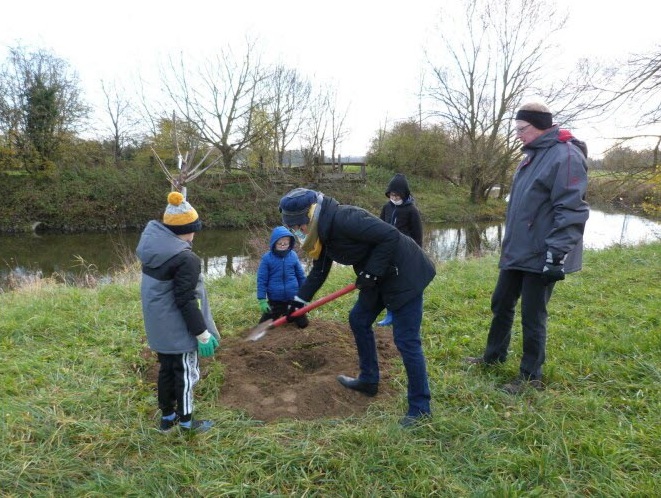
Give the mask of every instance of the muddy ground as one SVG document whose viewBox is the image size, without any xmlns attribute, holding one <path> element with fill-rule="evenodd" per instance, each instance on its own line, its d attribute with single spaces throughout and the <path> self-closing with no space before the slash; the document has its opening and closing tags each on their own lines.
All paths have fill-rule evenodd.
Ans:
<svg viewBox="0 0 661 498">
<path fill-rule="evenodd" d="M 259 341 L 245 341 L 243 337 L 223 337 L 214 358 L 200 360 L 203 378 L 209 361 L 220 361 L 224 366 L 224 380 L 218 401 L 220 406 L 241 411 L 253 419 L 269 422 L 285 419 L 311 420 L 325 418 L 344 418 L 364 414 L 370 404 L 394 395 L 391 379 L 393 369 L 392 364 L 400 360 L 392 339 L 391 327 L 377 329 L 377 345 L 381 370 L 380 393 L 374 398 L 343 388 L 336 380 L 336 376 L 341 373 L 352 376 L 358 375 L 357 358 L 353 337 L 347 323 L 311 320 L 310 325 L 302 330 L 293 325 L 285 325 L 272 329 Z M 146 350 L 151 365 L 146 372 L 147 381 L 155 384 L 158 367 L 155 355 Z"/>
</svg>

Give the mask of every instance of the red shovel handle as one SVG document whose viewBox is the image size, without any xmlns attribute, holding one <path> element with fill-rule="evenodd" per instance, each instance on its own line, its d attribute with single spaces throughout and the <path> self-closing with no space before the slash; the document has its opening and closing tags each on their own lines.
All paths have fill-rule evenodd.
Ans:
<svg viewBox="0 0 661 498">
<path fill-rule="evenodd" d="M 303 307 L 298 309 L 291 314 L 291 316 L 297 317 L 302 315 L 333 300 L 354 290 L 356 287 L 355 283 L 351 283 L 345 287 L 315 301 Z M 287 316 L 284 316 L 274 320 L 270 327 L 276 327 L 287 322 Z"/>
</svg>

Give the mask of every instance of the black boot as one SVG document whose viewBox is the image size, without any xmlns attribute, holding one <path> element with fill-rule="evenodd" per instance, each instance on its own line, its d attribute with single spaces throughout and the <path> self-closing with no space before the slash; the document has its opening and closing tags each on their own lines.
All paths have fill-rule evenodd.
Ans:
<svg viewBox="0 0 661 498">
<path fill-rule="evenodd" d="M 350 377 L 343 375 L 337 375 L 337 381 L 345 387 L 365 394 L 371 397 L 376 395 L 378 391 L 378 383 L 369 383 L 361 381 L 355 378 Z"/>
</svg>

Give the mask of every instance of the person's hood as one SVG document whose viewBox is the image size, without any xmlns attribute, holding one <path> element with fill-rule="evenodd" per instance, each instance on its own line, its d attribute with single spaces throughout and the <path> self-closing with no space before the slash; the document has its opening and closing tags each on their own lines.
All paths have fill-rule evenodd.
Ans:
<svg viewBox="0 0 661 498">
<path fill-rule="evenodd" d="M 587 159 L 587 145 L 583 141 L 576 139 L 568 129 L 561 129 L 557 126 L 554 127 L 528 144 L 521 147 L 521 150 L 525 152 L 528 149 L 541 149 L 548 148 L 557 143 L 564 143 L 569 142 L 576 146 Z"/>
<path fill-rule="evenodd" d="M 558 129 L 558 141 L 563 142 L 570 142 L 577 146 L 581 151 L 587 160 L 588 155 L 588 151 L 586 143 L 574 137 L 570 130 L 564 129 Z"/>
<path fill-rule="evenodd" d="M 291 232 L 291 231 L 284 226 L 279 226 L 274 228 L 271 234 L 269 247 L 271 251 L 275 251 L 275 245 L 278 239 L 286 236 L 290 236 L 290 250 L 293 250 L 296 242 L 296 239 Z"/>
<path fill-rule="evenodd" d="M 391 192 L 396 192 L 400 194 L 403 200 L 405 200 L 409 198 L 411 194 L 409 186 L 405 174 L 397 174 L 393 177 L 389 183 L 385 193 L 388 198 Z"/>
<path fill-rule="evenodd" d="M 152 219 L 145 228 L 141 236 L 136 251 L 137 256 L 143 265 L 149 268 L 158 268 L 171 258 L 185 250 L 191 250 L 191 244 L 179 238 L 168 228 L 160 222 Z"/>
</svg>

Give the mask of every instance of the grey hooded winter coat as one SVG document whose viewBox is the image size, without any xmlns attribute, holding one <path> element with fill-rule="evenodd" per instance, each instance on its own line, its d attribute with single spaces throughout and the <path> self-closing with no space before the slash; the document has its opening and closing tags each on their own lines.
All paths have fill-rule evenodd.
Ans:
<svg viewBox="0 0 661 498">
<path fill-rule="evenodd" d="M 192 252 L 190 244 L 178 237 L 160 222 L 153 220 L 148 223 L 141 236 L 136 252 L 142 264 L 141 296 L 144 322 L 149 346 L 154 351 L 166 354 L 180 354 L 197 350 L 197 336 L 207 330 L 219 339 L 219 335 L 211 314 L 201 272 L 201 263 L 199 257 Z"/>
<path fill-rule="evenodd" d="M 589 206 L 585 200 L 587 187 L 587 167 L 583 144 L 575 139 L 568 131 L 555 127 L 522 148 L 525 155 L 514 175 L 506 218 L 505 235 L 503 240 L 499 268 L 505 270 L 519 270 L 541 273 L 545 263 L 547 250 L 557 257 L 566 256 L 564 267 L 565 273 L 577 272 L 582 266 L 583 233 L 589 214 Z"/>
</svg>

